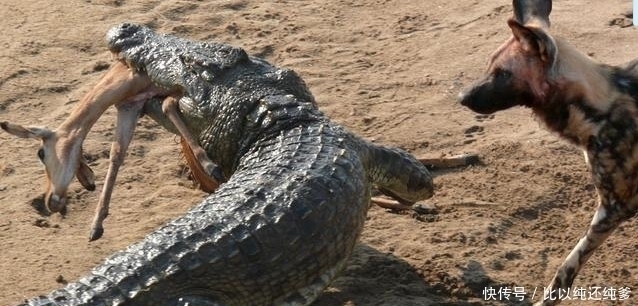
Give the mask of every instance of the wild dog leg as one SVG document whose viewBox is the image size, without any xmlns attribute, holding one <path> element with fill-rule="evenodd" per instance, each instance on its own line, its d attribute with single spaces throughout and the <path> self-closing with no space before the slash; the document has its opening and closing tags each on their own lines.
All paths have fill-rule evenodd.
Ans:
<svg viewBox="0 0 638 306">
<path fill-rule="evenodd" d="M 167 96 L 162 104 L 162 111 L 173 124 L 180 134 L 187 147 L 182 145 L 185 155 L 194 157 L 199 165 L 195 164 L 192 158 L 186 158 L 192 171 L 197 174 L 195 179 L 202 185 L 202 189 L 208 192 L 213 192 L 219 185 L 219 183 L 225 181 L 221 169 L 218 165 L 211 161 L 206 152 L 199 144 L 196 138 L 192 135 L 179 115 L 178 101 L 175 97 Z M 202 169 L 205 174 L 202 174 Z"/>
<path fill-rule="evenodd" d="M 560 266 L 551 283 L 546 289 L 543 297 L 545 300 L 534 305 L 541 306 L 557 305 L 562 301 L 560 297 L 564 298 L 571 287 L 575 277 L 593 253 L 610 235 L 619 225 L 623 221 L 630 217 L 633 214 L 628 214 L 614 206 L 609 206 L 602 202 L 598 208 L 588 229 L 585 236 L 581 238 Z"/>
<path fill-rule="evenodd" d="M 103 222 L 108 215 L 110 201 L 115 182 L 119 169 L 125 158 L 127 150 L 133 136 L 137 120 L 141 114 L 144 103 L 141 99 L 136 101 L 123 103 L 116 106 L 117 110 L 116 129 L 115 138 L 112 144 L 110 154 L 110 162 L 102 192 L 99 199 L 94 218 L 91 225 L 91 229 L 89 241 L 93 241 L 99 239 L 104 233 Z"/>
</svg>

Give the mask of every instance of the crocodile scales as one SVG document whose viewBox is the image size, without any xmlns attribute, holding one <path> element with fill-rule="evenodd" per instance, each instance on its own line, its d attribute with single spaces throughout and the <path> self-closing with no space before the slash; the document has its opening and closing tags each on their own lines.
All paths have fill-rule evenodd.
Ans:
<svg viewBox="0 0 638 306">
<path fill-rule="evenodd" d="M 352 252 L 363 228 L 373 185 L 406 202 L 413 202 L 431 197 L 433 192 L 432 178 L 426 168 L 403 150 L 374 145 L 359 138 L 328 119 L 319 111 L 312 95 L 301 78 L 291 70 L 277 68 L 260 59 L 249 57 L 243 49 L 217 43 L 198 42 L 156 32 L 142 25 L 125 23 L 112 28 L 107 34 L 108 47 L 131 67 L 147 75 L 158 86 L 180 89 L 184 94 L 179 104 L 184 120 L 212 159 L 223 169 L 227 182 L 184 215 L 168 223 L 136 243 L 108 258 L 84 277 L 46 295 L 25 301 L 23 305 L 201 305 L 205 306 L 258 305 L 307 305 L 313 302 L 344 267 Z M 146 112 L 169 130 L 175 130 L 162 114 L 159 100 L 150 100 L 145 105 Z"/>
</svg>

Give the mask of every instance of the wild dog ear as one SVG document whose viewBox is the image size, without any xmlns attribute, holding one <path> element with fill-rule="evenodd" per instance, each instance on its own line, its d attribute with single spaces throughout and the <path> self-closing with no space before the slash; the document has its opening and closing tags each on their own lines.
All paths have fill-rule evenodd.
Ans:
<svg viewBox="0 0 638 306">
<path fill-rule="evenodd" d="M 548 28 L 550 24 L 549 16 L 552 9 L 552 0 L 513 0 L 514 16 L 519 23 L 525 25 L 538 25 L 542 27 Z"/>
<path fill-rule="evenodd" d="M 533 26 L 527 26 L 521 25 L 517 20 L 511 19 L 508 22 L 508 26 L 510 27 L 515 38 L 521 45 L 524 51 L 539 57 L 541 61 L 551 66 L 556 62 L 557 56 L 557 50 L 556 43 L 552 37 L 544 30 L 546 29 Z"/>
</svg>

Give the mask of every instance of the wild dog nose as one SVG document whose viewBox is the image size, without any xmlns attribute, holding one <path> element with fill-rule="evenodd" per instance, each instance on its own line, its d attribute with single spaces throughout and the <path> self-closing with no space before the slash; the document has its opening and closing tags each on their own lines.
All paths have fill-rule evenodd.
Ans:
<svg viewBox="0 0 638 306">
<path fill-rule="evenodd" d="M 53 213 L 62 211 L 65 208 L 67 200 L 66 196 L 60 196 L 54 193 L 50 193 L 46 198 L 45 203 L 48 209 Z"/>
</svg>

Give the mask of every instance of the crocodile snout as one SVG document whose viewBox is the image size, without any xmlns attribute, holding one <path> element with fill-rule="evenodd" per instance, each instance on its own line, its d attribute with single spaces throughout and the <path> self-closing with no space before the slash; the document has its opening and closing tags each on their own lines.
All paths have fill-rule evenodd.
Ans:
<svg viewBox="0 0 638 306">
<path fill-rule="evenodd" d="M 152 32 L 149 28 L 139 24 L 129 23 L 122 23 L 111 28 L 106 35 L 106 39 L 109 49 L 113 52 L 120 52 L 124 48 L 133 46 L 144 42 Z"/>
</svg>

